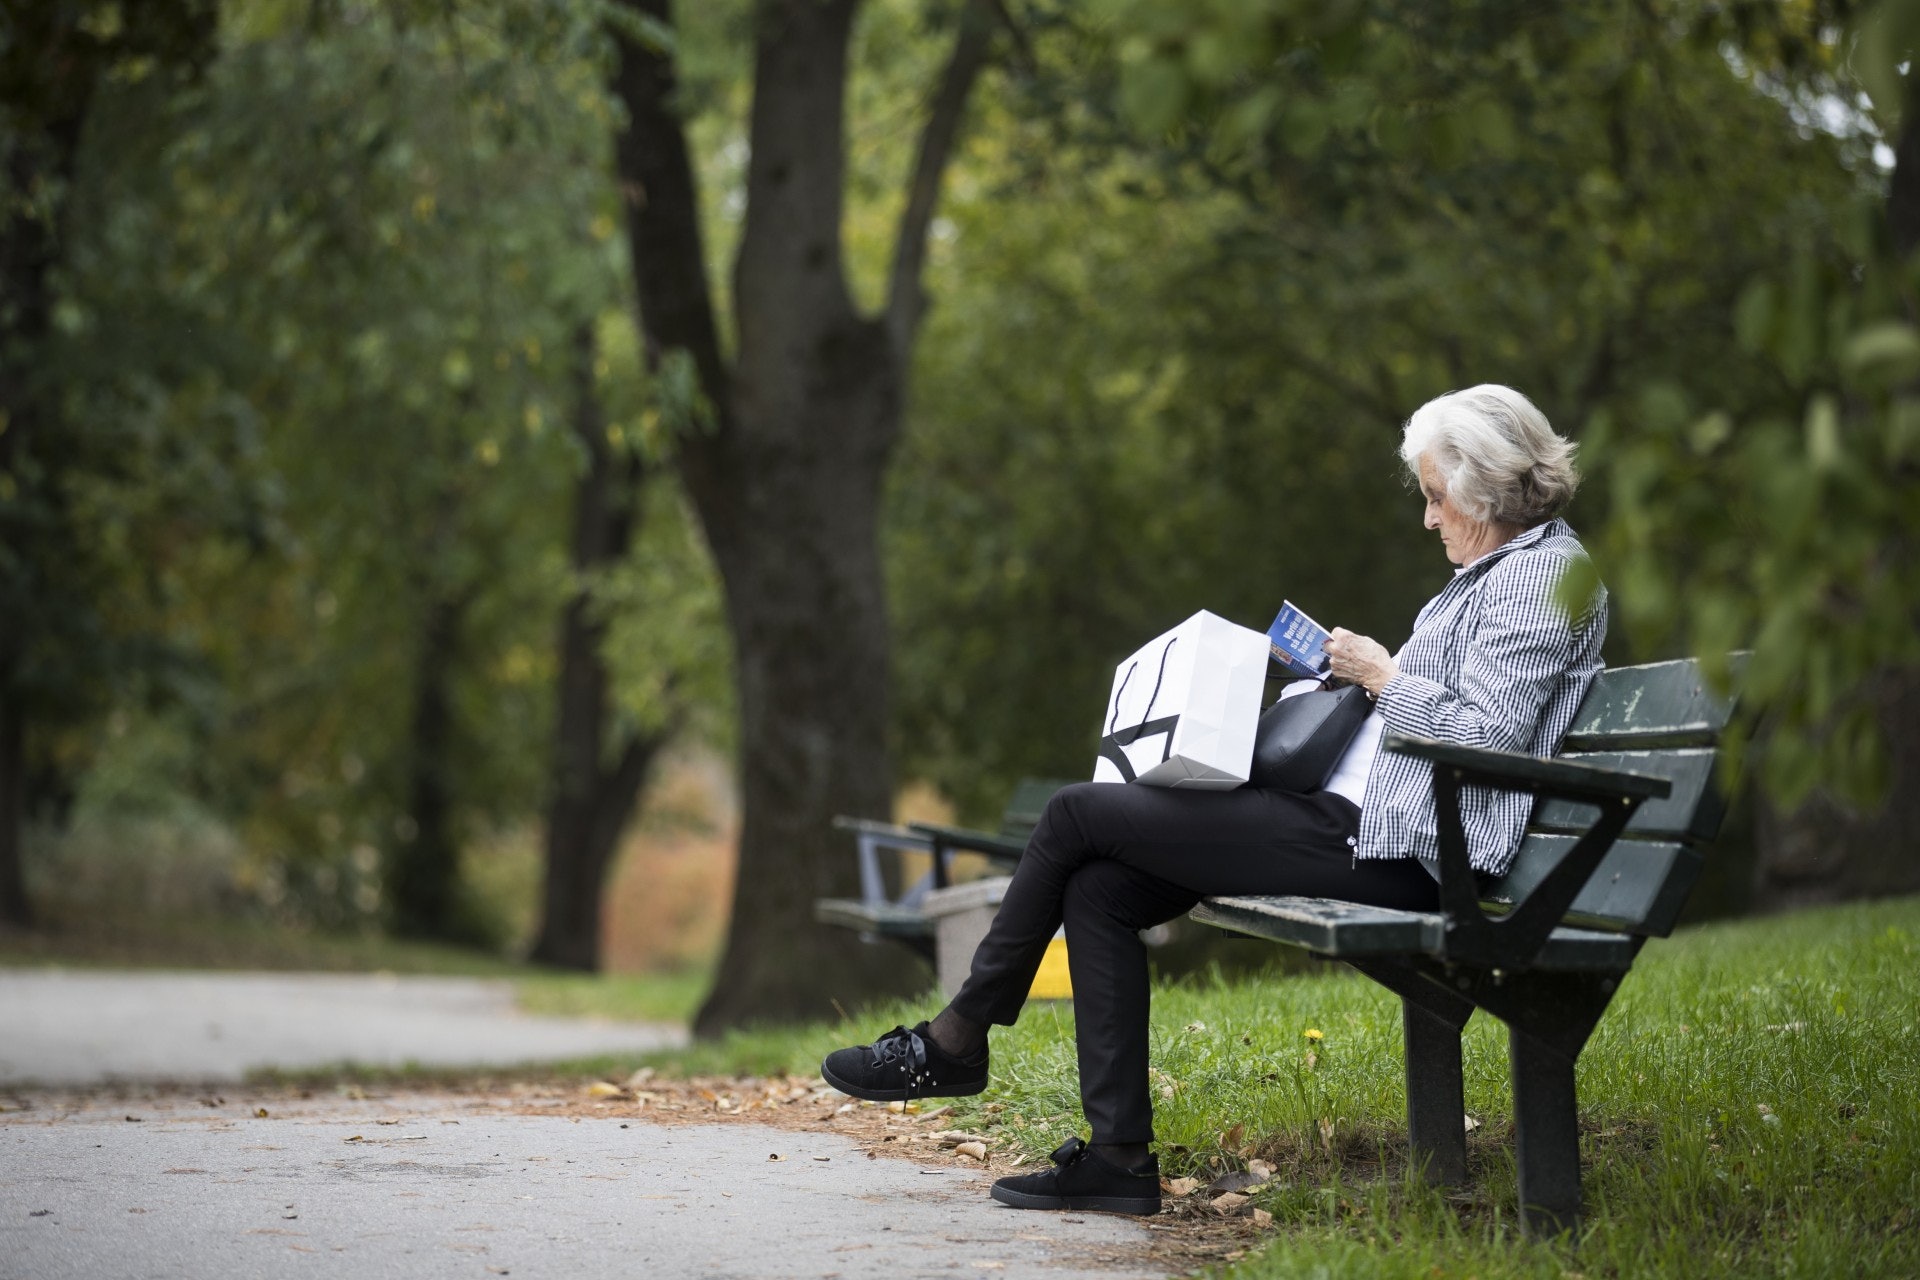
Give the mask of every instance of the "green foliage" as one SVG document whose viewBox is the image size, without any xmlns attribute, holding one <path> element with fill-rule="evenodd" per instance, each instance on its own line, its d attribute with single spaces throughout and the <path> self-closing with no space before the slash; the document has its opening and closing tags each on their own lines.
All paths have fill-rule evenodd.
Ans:
<svg viewBox="0 0 1920 1280">
<path fill-rule="evenodd" d="M 589 9 L 502 3 L 490 6 L 356 6 L 318 22 L 306 6 L 237 5 L 221 55 L 191 90 L 125 85 L 101 95 L 79 178 L 75 263 L 61 307 L 77 343 L 64 377 L 75 416 L 150 444 L 152 461 L 88 495 L 87 523 L 145 588 L 119 595 L 136 634 L 163 637 L 179 661 L 186 730 L 203 748 L 167 778 L 239 821 L 259 885 L 316 886 L 299 913 L 344 923 L 382 917 L 382 873 L 417 834 L 408 787 L 419 750 L 416 692 L 428 678 L 446 683 L 454 724 L 447 755 L 456 842 L 531 814 L 545 790 L 558 611 L 575 588 L 565 557 L 574 479 L 586 456 L 574 430 L 584 386 L 593 388 L 615 453 L 663 462 L 693 411 L 679 369 L 648 370 L 622 303 L 625 261 L 604 147 L 615 115 L 603 91 L 604 42 Z M 672 491 L 657 483 L 644 497 L 642 556 L 596 587 L 611 621 L 619 716 L 645 727 L 666 722 L 689 697 L 723 703 L 726 655 L 711 570 Z"/>
<path fill-rule="evenodd" d="M 1601 450 L 1621 433 L 1581 431 L 1595 419 L 1637 426 L 1673 390 L 1742 418 L 1786 411 L 1792 399 L 1763 351 L 1737 344 L 1725 321 L 1756 269 L 1848 231 L 1872 140 L 1802 128 L 1805 103 L 1791 92 L 1763 93 L 1705 37 L 1674 38 L 1684 6 L 1623 15 L 1610 5 L 1527 8 L 1494 4 L 1106 6 L 1102 23 L 1039 28 L 1031 77 L 1012 77 L 989 99 L 944 208 L 955 233 L 943 251 L 890 518 L 905 757 L 987 820 L 1015 777 L 1087 768 L 1111 664 L 1140 641 L 1201 606 L 1262 628 L 1287 596 L 1321 619 L 1397 644 L 1446 572 L 1395 460 L 1399 422 L 1431 395 L 1485 380 L 1517 385 L 1586 445 L 1591 483 L 1571 518 L 1592 533 L 1623 481 Z M 1185 106 L 1176 120 L 1110 112 L 1143 58 L 1181 71 Z M 1688 563 L 1652 574 L 1603 558 L 1617 611 L 1687 599 Z M 1612 658 L 1662 655 L 1676 638 L 1620 627 Z M 1287 112 L 1320 111 L 1310 146 Z"/>
</svg>

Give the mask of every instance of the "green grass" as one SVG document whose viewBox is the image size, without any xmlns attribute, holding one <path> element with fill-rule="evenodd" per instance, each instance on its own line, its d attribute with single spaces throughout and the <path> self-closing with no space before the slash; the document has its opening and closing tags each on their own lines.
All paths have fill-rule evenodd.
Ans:
<svg viewBox="0 0 1920 1280">
<path fill-rule="evenodd" d="M 1692 929 L 1648 947 L 1579 1061 L 1587 1213 L 1578 1245 L 1527 1241 L 1517 1234 L 1504 1028 L 1482 1015 L 1466 1029 L 1467 1112 L 1484 1123 L 1470 1143 L 1475 1186 L 1451 1196 L 1427 1189 L 1406 1172 L 1398 1000 L 1367 980 L 1336 970 L 1291 980 L 1191 981 L 1156 991 L 1153 1054 L 1163 1172 L 1202 1175 L 1261 1154 L 1283 1170 L 1256 1198 L 1281 1227 L 1271 1244 L 1230 1270 L 1231 1277 L 1632 1276 L 1913 1276 L 1920 1269 L 1920 1035 L 1920 898 Z M 1070 1009 L 1044 1006 L 994 1036 L 994 1087 L 956 1105 L 955 1126 L 985 1130 L 1039 1157 L 1082 1124 L 1078 1107 Z M 680 1071 L 813 1071 L 822 1052 L 927 1013 L 927 1004 L 869 1009 L 857 1023 L 743 1034 L 655 1059 Z"/>
</svg>

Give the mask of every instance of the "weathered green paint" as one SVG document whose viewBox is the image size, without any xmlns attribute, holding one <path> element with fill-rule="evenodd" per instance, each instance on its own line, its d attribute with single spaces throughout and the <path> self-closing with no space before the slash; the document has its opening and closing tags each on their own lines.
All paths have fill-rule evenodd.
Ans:
<svg viewBox="0 0 1920 1280">
<path fill-rule="evenodd" d="M 1716 742 L 1731 713 L 1731 704 L 1708 687 L 1696 660 L 1687 659 L 1606 670 L 1599 675 L 1586 696 L 1563 743 L 1563 751 L 1615 750 L 1642 747 L 1711 746 Z M 1742 664 L 1735 662 L 1736 675 Z"/>
<path fill-rule="evenodd" d="M 1649 936 L 1668 936 L 1705 861 L 1700 852 L 1677 843 L 1622 839 L 1613 846 L 1582 890 L 1566 917 L 1570 922 Z M 1575 843 L 1573 835 L 1533 834 L 1527 837 L 1506 876 L 1488 888 L 1483 898 L 1489 906 L 1502 909 L 1524 899 Z"/>
<path fill-rule="evenodd" d="M 1626 834 L 1647 839 L 1674 839 L 1696 842 L 1709 841 L 1716 835 L 1724 812 L 1723 797 L 1714 782 L 1715 752 L 1712 748 L 1682 748 L 1662 751 L 1617 751 L 1565 756 L 1560 759 L 1608 769 L 1666 777 L 1673 785 L 1670 796 L 1645 800 L 1626 826 Z M 1593 806 L 1556 799 L 1543 802 L 1534 815 L 1532 826 L 1537 830 L 1580 833 L 1590 826 L 1596 813 Z"/>
</svg>

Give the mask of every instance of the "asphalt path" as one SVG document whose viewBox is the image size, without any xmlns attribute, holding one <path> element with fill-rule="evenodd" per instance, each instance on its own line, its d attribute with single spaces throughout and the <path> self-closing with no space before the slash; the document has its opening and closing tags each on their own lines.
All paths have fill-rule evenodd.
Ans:
<svg viewBox="0 0 1920 1280">
<path fill-rule="evenodd" d="M 674 1123 L 524 1113 L 509 1100 L 441 1095 L 255 1103 L 177 1094 L 133 1102 L 28 1100 L 27 1109 L 0 1112 L 0 1280 L 156 1280 L 248 1277 L 484 1280 L 488 1277 L 836 1277 L 847 1280 L 959 1277 L 1128 1280 L 1165 1274 L 1142 1259 L 1146 1229 L 1133 1220 L 1095 1214 L 1026 1213 L 997 1205 L 984 1194 L 991 1174 L 867 1156 L 847 1137 L 747 1123 Z"/>
<path fill-rule="evenodd" d="M 236 1082 L 258 1068 L 302 1069 L 351 1064 L 370 1066 L 509 1066 L 610 1054 L 640 1054 L 685 1043 L 683 1027 L 535 1016 L 516 1010 L 511 983 L 494 980 L 376 975 L 0 969 L 0 1084 L 88 1085 L 136 1081 Z"/>
</svg>

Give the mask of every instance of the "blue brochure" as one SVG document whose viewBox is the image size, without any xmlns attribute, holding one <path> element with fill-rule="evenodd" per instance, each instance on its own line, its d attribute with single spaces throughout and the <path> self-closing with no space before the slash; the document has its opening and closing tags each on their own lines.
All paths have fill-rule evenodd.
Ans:
<svg viewBox="0 0 1920 1280">
<path fill-rule="evenodd" d="M 1330 633 L 1289 601 L 1284 601 L 1282 609 L 1267 631 L 1272 656 L 1295 675 L 1317 679 L 1325 677 L 1329 663 L 1323 649 Z"/>
</svg>

